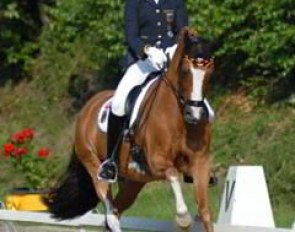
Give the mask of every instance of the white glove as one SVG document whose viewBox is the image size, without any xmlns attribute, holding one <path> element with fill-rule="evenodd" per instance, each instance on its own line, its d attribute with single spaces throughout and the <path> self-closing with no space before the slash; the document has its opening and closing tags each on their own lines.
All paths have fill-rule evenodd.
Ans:
<svg viewBox="0 0 295 232">
<path fill-rule="evenodd" d="M 171 61 L 173 57 L 177 48 L 177 44 L 174 45 L 170 47 L 166 48 L 165 52 L 169 57 Z"/>
<path fill-rule="evenodd" d="M 146 47 L 145 50 L 145 54 L 147 55 L 147 59 L 151 65 L 151 66 L 157 70 L 161 70 L 164 66 L 164 65 L 167 61 L 167 58 L 163 50 L 155 47 Z"/>
</svg>

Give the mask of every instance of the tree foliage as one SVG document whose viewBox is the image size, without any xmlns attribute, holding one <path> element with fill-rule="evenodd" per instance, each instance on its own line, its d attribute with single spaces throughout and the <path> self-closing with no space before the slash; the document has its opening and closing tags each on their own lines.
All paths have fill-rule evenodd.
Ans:
<svg viewBox="0 0 295 232">
<path fill-rule="evenodd" d="M 42 12 L 42 8 L 44 5 L 51 4 L 51 0 L 41 0 L 33 1 L 27 0 L 23 1 L 9 0 L 2 0 L 0 3 L 0 57 L 1 61 L 0 66 L 0 74 L 1 78 L 0 82 L 2 83 L 9 79 L 17 80 L 27 74 L 28 74 L 30 68 L 33 61 L 36 57 L 38 49 L 38 36 L 40 35 L 43 23 Z"/>
<path fill-rule="evenodd" d="M 46 87 L 54 95 L 58 98 L 64 95 L 69 85 L 71 87 L 69 93 L 74 96 L 78 97 L 90 88 L 96 91 L 103 85 L 118 76 L 119 71 L 118 62 L 123 53 L 124 48 L 123 41 L 124 41 L 122 28 L 123 26 L 123 1 L 116 1 L 102 0 L 98 1 L 92 0 L 70 0 L 59 2 L 57 7 L 50 10 L 51 23 L 45 28 L 41 37 L 41 56 L 38 62 L 37 71 L 41 85 Z"/>
<path fill-rule="evenodd" d="M 42 6 L 49 3 L 42 1 L 27 1 L 3 0 L 1 4 L 1 33 L 0 37 L 1 47 L 0 51 L 1 59 L 5 59 L 0 70 L 5 70 L 6 66 L 17 64 L 17 68 L 26 69 L 26 65 L 31 63 L 32 59 L 36 60 L 36 52 L 41 47 L 40 55 L 35 65 L 35 74 L 42 79 L 41 84 L 52 90 L 59 97 L 75 78 L 78 85 L 86 79 L 96 79 L 95 84 L 99 86 L 106 80 L 114 79 L 113 75 L 119 75 L 117 63 L 124 50 L 123 19 L 123 0 L 70 0 L 66 1 L 60 0 L 46 12 L 49 16 L 49 23 L 42 27 Z M 211 38 L 214 43 L 216 62 L 216 81 L 221 87 L 237 89 L 241 87 L 248 90 L 256 99 L 263 100 L 276 99 L 287 96 L 294 88 L 294 83 L 295 47 L 295 14 L 293 10 L 295 3 L 291 0 L 284 0 L 280 1 L 270 0 L 253 1 L 239 0 L 216 1 L 186 0 L 191 25 L 199 30 L 201 34 Z M 58 87 L 50 84 L 60 82 Z M 43 36 L 38 38 L 41 31 Z"/>
<path fill-rule="evenodd" d="M 215 43 L 218 76 L 222 85 L 247 88 L 251 94 L 261 100 L 279 99 L 277 97 L 284 97 L 292 91 L 294 91 L 294 75 L 293 77 L 295 62 L 295 40 L 293 39 L 295 34 L 295 11 L 290 11 L 295 5 L 294 1 L 290 0 L 284 0 L 280 1 L 270 0 L 255 1 L 237 0 L 217 1 L 198 1 L 197 5 L 194 1 L 189 1 L 190 16 L 192 15 L 192 24 L 199 28 L 202 33 L 209 34 Z"/>
</svg>

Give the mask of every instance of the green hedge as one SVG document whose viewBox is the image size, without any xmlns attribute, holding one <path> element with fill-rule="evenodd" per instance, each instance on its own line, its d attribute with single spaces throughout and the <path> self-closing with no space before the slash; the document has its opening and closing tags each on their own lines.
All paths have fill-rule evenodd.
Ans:
<svg viewBox="0 0 295 232">
<path fill-rule="evenodd" d="M 90 79 L 97 89 L 120 75 L 116 64 L 124 52 L 123 17 L 124 0 L 79 0 L 57 1 L 55 5 L 47 8 L 41 0 L 37 1 L 39 5 L 38 12 L 33 11 L 27 6 L 29 1 L 22 4 L 14 0 L 5 0 L 0 3 L 1 28 L 0 41 L 1 45 L 9 44 L 9 46 L 1 46 L 0 55 L 5 58 L 1 68 L 2 71 L 10 65 L 16 65 L 21 70 L 28 70 L 33 60 L 35 60 L 33 76 L 38 76 L 42 79 L 40 83 L 58 97 L 63 96 L 73 78 L 78 79 L 77 84 Z M 216 64 L 216 81 L 221 87 L 234 89 L 241 88 L 247 89 L 252 96 L 259 100 L 276 100 L 289 95 L 294 89 L 294 81 L 292 77 L 295 64 L 295 13 L 291 10 L 295 5 L 294 0 L 283 0 L 279 1 L 271 0 L 252 1 L 238 0 L 217 1 L 186 0 L 187 7 L 190 15 L 190 24 L 203 34 L 214 41 Z M 49 23 L 41 28 L 40 19 L 45 16 L 49 19 Z M 37 39 L 41 31 L 41 37 Z M 38 53 L 38 59 L 34 59 Z"/>
<path fill-rule="evenodd" d="M 200 31 L 205 34 L 209 34 L 215 42 L 218 79 L 222 86 L 238 88 L 239 87 L 245 88 L 254 96 L 260 100 L 277 100 L 282 97 L 286 97 L 290 92 L 294 91 L 294 78 L 293 76 L 295 64 L 295 40 L 293 39 L 295 35 L 295 12 L 291 10 L 295 5 L 294 1 L 290 0 L 277 1 L 273 0 L 250 1 L 242 0 L 232 0 L 222 1 L 219 0 L 215 1 L 189 1 L 189 7 L 193 25 L 200 28 Z"/>
<path fill-rule="evenodd" d="M 1 0 L 0 5 L 0 78 L 0 83 L 10 79 L 16 80 L 23 76 L 29 69 L 35 57 L 35 52 L 38 46 L 36 39 L 40 33 L 41 27 L 40 14 L 38 6 L 38 1 L 29 1 Z"/>
<path fill-rule="evenodd" d="M 87 88 L 93 88 L 97 90 L 108 83 L 119 75 L 120 70 L 117 64 L 124 51 L 123 41 L 124 41 L 122 28 L 123 26 L 123 1 L 116 1 L 102 0 L 98 1 L 90 0 L 69 0 L 59 2 L 56 8 L 52 8 L 50 12 L 51 19 L 51 23 L 44 28 L 41 38 L 41 55 L 37 62 L 37 74 L 39 77 L 39 84 L 49 90 L 51 94 L 58 98 L 68 93 L 72 95 L 79 95 L 80 88 L 82 84 L 83 91 L 87 91 Z M 67 93 L 68 86 L 72 87 Z"/>
</svg>

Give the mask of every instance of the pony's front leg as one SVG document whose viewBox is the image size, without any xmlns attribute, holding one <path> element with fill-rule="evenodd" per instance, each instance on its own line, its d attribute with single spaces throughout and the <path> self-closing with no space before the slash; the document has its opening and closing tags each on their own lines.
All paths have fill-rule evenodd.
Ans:
<svg viewBox="0 0 295 232">
<path fill-rule="evenodd" d="M 210 167 L 210 160 L 209 155 L 204 155 L 204 153 L 201 157 L 196 159 L 191 171 L 193 178 L 193 179 L 195 194 L 196 203 L 198 204 L 198 208 L 199 214 L 204 226 L 206 232 L 214 232 L 213 223 L 212 224 L 211 214 L 209 209 L 208 196 L 208 190 Z"/>
<path fill-rule="evenodd" d="M 172 167 L 165 171 L 165 174 L 167 179 L 170 183 L 174 194 L 176 205 L 176 217 L 175 219 L 178 226 L 183 229 L 187 229 L 191 226 L 192 222 L 192 220 L 187 207 L 185 203 L 180 183 L 179 173 L 176 168 Z"/>
</svg>

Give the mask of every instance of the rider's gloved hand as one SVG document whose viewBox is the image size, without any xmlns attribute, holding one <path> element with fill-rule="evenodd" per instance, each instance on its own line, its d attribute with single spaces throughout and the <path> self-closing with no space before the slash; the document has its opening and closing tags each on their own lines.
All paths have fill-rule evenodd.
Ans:
<svg viewBox="0 0 295 232">
<path fill-rule="evenodd" d="M 165 53 L 166 54 L 168 55 L 170 60 L 172 60 L 173 57 L 177 48 L 177 44 L 174 45 L 170 47 L 166 48 Z"/>
<path fill-rule="evenodd" d="M 150 63 L 152 67 L 153 67 L 157 70 L 161 70 L 164 66 L 167 61 L 167 58 L 163 50 L 155 47 L 150 46 L 146 46 L 144 50 L 145 54 L 147 55 L 147 59 Z"/>
</svg>

